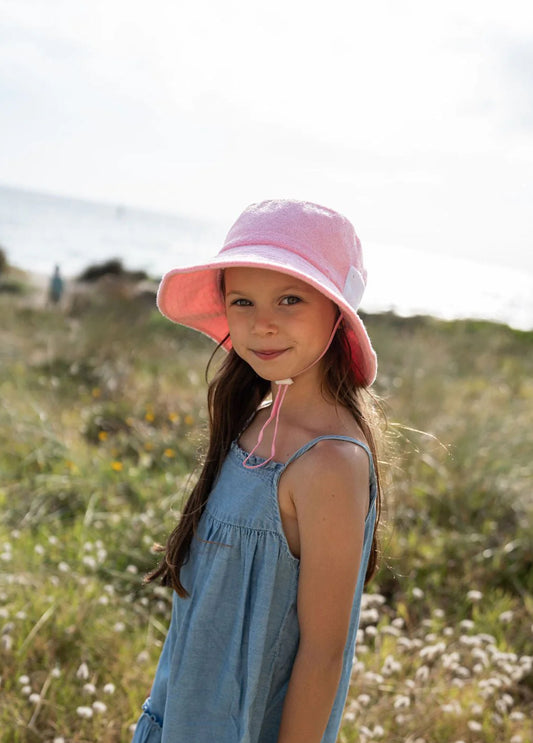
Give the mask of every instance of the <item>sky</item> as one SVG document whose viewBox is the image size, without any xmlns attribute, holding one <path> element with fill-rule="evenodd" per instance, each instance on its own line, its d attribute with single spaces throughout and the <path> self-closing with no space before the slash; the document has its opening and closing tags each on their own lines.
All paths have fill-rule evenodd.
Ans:
<svg viewBox="0 0 533 743">
<path fill-rule="evenodd" d="M 305 198 L 339 210 L 352 220 L 364 243 L 420 250 L 509 266 L 533 273 L 533 7 L 530 0 L 447 0 L 374 0 L 268 0 L 151 0 L 0 0 L 0 184 L 208 218 L 230 225 L 247 204 L 267 198 Z"/>
</svg>

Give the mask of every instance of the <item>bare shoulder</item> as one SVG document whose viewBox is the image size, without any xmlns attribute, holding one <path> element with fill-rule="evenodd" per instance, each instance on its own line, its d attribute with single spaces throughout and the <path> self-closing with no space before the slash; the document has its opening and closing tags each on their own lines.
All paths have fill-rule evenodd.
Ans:
<svg viewBox="0 0 533 743">
<path fill-rule="evenodd" d="M 368 504 L 369 490 L 369 472 L 370 468 L 368 454 L 362 447 L 350 441 L 335 439 L 325 439 L 317 443 L 293 463 L 290 484 L 292 497 L 297 508 L 299 501 L 308 501 L 328 495 L 350 500 L 354 498 L 363 505 Z"/>
</svg>

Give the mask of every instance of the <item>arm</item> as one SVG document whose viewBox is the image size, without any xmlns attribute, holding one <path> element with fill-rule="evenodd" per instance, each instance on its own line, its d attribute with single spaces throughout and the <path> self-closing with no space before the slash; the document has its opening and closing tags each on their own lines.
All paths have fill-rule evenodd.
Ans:
<svg viewBox="0 0 533 743">
<path fill-rule="evenodd" d="M 292 672 L 284 705 L 278 743 L 320 743 L 325 731 L 339 683 L 355 588 L 360 564 L 369 494 L 369 467 L 366 453 L 362 449 L 351 447 L 342 442 L 328 440 L 320 443 L 295 463 L 301 465 L 303 474 L 292 481 L 306 484 L 293 489 L 292 494 L 297 516 L 300 539 L 300 572 L 298 592 L 298 615 L 300 630 L 300 642 Z"/>
</svg>

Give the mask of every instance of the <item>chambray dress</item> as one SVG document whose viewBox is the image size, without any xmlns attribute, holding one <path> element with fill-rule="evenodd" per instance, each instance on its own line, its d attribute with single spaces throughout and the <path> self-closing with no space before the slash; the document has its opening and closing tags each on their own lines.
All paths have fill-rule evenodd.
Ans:
<svg viewBox="0 0 533 743">
<path fill-rule="evenodd" d="M 370 503 L 365 522 L 364 546 L 344 655 L 342 675 L 326 731 L 321 743 L 335 743 L 350 681 L 361 600 L 376 516 L 376 482 L 371 454 L 364 444 L 350 437 L 327 435 L 311 440 L 285 463 L 269 462 L 259 469 L 245 469 L 242 464 L 247 455 L 237 444 L 233 443 L 202 515 L 187 563 L 182 567 L 181 578 L 191 597 L 182 599 L 174 592 L 171 622 L 159 661 L 150 697 L 145 702 L 131 743 L 277 743 L 283 704 L 299 640 L 297 605 L 299 562 L 290 552 L 282 527 L 277 492 L 280 477 L 288 465 L 321 440 L 336 439 L 350 441 L 366 450 L 370 460 Z M 248 462 L 257 464 L 265 460 L 253 455 Z"/>
</svg>

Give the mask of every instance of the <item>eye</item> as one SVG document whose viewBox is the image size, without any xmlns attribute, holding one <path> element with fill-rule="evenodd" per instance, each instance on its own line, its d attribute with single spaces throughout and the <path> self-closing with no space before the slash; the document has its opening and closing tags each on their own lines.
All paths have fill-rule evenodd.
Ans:
<svg viewBox="0 0 533 743">
<path fill-rule="evenodd" d="M 244 307 L 250 306 L 253 304 L 248 300 L 243 298 L 239 298 L 234 300 L 230 303 L 231 306 Z"/>
<path fill-rule="evenodd" d="M 282 304 L 289 305 L 294 305 L 299 303 L 302 301 L 301 298 L 294 295 L 291 295 L 284 297 L 281 301 Z"/>
</svg>

